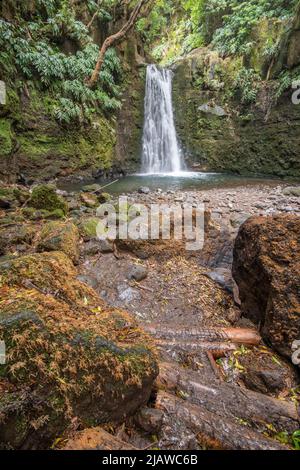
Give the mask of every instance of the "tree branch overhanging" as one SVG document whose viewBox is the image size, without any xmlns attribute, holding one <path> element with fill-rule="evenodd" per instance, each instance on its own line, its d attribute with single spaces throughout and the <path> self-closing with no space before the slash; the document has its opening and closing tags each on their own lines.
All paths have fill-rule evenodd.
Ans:
<svg viewBox="0 0 300 470">
<path fill-rule="evenodd" d="M 90 88 L 94 87 L 99 77 L 104 60 L 107 49 L 113 45 L 123 40 L 136 23 L 143 9 L 143 7 L 153 2 L 150 0 L 140 0 L 136 5 L 132 11 L 128 20 L 118 32 L 110 36 L 105 40 L 100 49 L 96 65 L 94 70 L 91 76 L 87 82 Z"/>
</svg>

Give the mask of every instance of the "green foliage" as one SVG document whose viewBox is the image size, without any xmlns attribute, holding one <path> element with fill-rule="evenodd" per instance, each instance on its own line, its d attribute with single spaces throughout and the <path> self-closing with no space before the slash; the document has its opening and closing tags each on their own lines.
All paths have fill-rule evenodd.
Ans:
<svg viewBox="0 0 300 470">
<path fill-rule="evenodd" d="M 213 46 L 223 55 L 240 55 L 247 56 L 255 45 L 251 35 L 253 28 L 257 26 L 262 19 L 279 19 L 286 22 L 294 13 L 294 8 L 298 0 L 176 0 L 172 2 L 168 0 L 158 0 L 149 18 L 141 20 L 139 24 L 139 29 L 152 47 L 155 58 L 164 62 L 169 62 L 199 46 L 212 42 Z M 269 39 L 263 54 L 269 58 L 273 58 L 277 51 L 278 43 Z"/>
<path fill-rule="evenodd" d="M 223 19 L 223 26 L 217 30 L 214 36 L 213 45 L 224 55 L 231 55 L 238 54 L 245 55 L 249 54 L 254 45 L 250 36 L 253 29 L 262 18 L 279 18 L 284 19 L 290 17 L 293 13 L 296 1 L 278 0 L 246 0 L 242 1 L 238 0 L 224 0 L 219 2 L 219 6 L 212 8 L 223 9 L 224 14 Z"/>
<path fill-rule="evenodd" d="M 287 90 L 289 90 L 292 88 L 293 82 L 300 82 L 300 67 L 297 67 L 293 70 L 286 70 L 282 72 L 281 73 L 278 78 L 277 85 L 276 93 L 275 95 L 277 99 Z"/>
<path fill-rule="evenodd" d="M 282 444 L 289 445 L 295 450 L 300 450 L 300 430 L 296 430 L 293 434 L 290 434 L 286 431 L 281 432 L 275 435 L 275 437 L 278 441 L 282 443 Z"/>
<path fill-rule="evenodd" d="M 155 42 L 161 38 L 162 32 L 166 30 L 170 21 L 174 14 L 176 14 L 176 10 L 174 7 L 174 2 L 167 0 L 157 0 L 154 7 L 147 18 L 140 18 L 136 25 L 137 32 L 138 30 L 147 44 L 151 45 Z"/>
<path fill-rule="evenodd" d="M 92 91 L 87 85 L 86 80 L 92 75 L 99 53 L 98 46 L 92 42 L 87 26 L 76 19 L 75 13 L 70 6 L 70 0 L 38 0 L 35 14 L 30 17 L 30 21 L 21 21 L 15 24 L 0 19 L 0 63 L 5 79 L 13 84 L 17 72 L 23 79 L 33 81 L 40 89 L 48 90 L 53 96 L 57 103 L 52 110 L 54 116 L 61 124 L 70 124 L 74 122 L 82 122 L 90 118 L 93 113 L 99 111 L 114 111 L 120 107 L 120 88 L 118 84 L 121 79 L 121 63 L 113 47 L 107 51 L 104 63 L 96 86 Z M 65 54 L 58 45 L 67 38 L 73 41 L 78 50 L 75 54 L 69 55 Z M 88 1 L 88 7 L 92 12 L 99 7 L 96 2 Z M 109 20 L 110 16 L 104 14 L 105 10 L 100 8 L 99 15 Z"/>
<path fill-rule="evenodd" d="M 242 68 L 237 74 L 234 83 L 234 87 L 236 94 L 240 97 L 242 104 L 250 104 L 255 102 L 258 92 L 258 85 L 260 78 L 253 69 Z"/>
</svg>

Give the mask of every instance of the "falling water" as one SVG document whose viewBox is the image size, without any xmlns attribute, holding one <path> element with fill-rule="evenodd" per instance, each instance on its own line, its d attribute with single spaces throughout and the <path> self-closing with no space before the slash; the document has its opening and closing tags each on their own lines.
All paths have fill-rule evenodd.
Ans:
<svg viewBox="0 0 300 470">
<path fill-rule="evenodd" d="M 182 165 L 180 149 L 178 143 L 176 134 L 172 104 L 172 72 L 167 69 L 160 69 L 154 65 L 148 65 L 147 70 L 145 106 L 145 118 L 143 134 L 143 142 L 142 171 L 149 174 L 172 173 L 179 173 L 182 169 Z"/>
</svg>

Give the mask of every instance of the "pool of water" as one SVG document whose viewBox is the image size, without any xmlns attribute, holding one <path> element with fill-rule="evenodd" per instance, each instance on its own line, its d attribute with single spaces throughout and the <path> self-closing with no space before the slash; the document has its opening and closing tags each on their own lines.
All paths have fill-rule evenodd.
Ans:
<svg viewBox="0 0 300 470">
<path fill-rule="evenodd" d="M 193 172 L 184 172 L 168 174 L 133 174 L 120 179 L 112 184 L 107 183 L 102 180 L 96 180 L 72 183 L 62 183 L 59 188 L 69 191 L 79 191 L 84 185 L 97 183 L 105 187 L 105 192 L 118 195 L 124 193 L 130 193 L 136 191 L 143 186 L 149 187 L 151 190 L 162 189 L 163 191 L 170 190 L 178 191 L 179 190 L 201 190 L 217 188 L 226 188 L 249 185 L 269 184 L 273 186 L 286 180 L 257 177 L 246 177 L 221 173 L 215 173 Z"/>
</svg>

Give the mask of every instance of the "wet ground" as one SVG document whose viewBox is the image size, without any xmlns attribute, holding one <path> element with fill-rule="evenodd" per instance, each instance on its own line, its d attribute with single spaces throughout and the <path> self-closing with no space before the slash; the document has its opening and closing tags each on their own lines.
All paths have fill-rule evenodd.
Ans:
<svg viewBox="0 0 300 470">
<path fill-rule="evenodd" d="M 153 446 L 162 449 L 226 448 L 281 448 L 276 435 L 298 426 L 295 404 L 297 400 L 294 390 L 298 380 L 292 368 L 264 344 L 247 347 L 226 343 L 227 353 L 218 359 L 218 347 L 224 347 L 222 332 L 224 328 L 256 328 L 251 322 L 240 317 L 238 292 L 231 275 L 232 251 L 235 237 L 240 226 L 250 215 L 262 215 L 278 213 L 300 214 L 300 198 L 287 193 L 284 185 L 272 185 L 260 184 L 233 188 L 215 188 L 207 190 L 173 191 L 155 190 L 142 194 L 135 192 L 127 195 L 130 202 L 139 202 L 148 205 L 152 203 L 173 203 L 197 205 L 204 202 L 209 218 L 206 225 L 204 249 L 198 252 L 187 252 L 183 241 L 168 241 L 146 242 L 132 241 L 117 243 L 114 253 L 82 256 L 79 270 L 83 280 L 91 285 L 110 304 L 123 308 L 132 313 L 140 324 L 153 335 L 158 348 L 161 364 L 161 373 L 155 407 L 150 409 L 150 414 L 160 410 L 163 424 L 157 431 L 157 443 Z M 151 445 L 151 440 L 156 431 L 141 433 L 141 424 L 137 427 L 135 422 L 130 421 L 111 431 L 124 441 L 139 448 Z M 207 335 L 213 335 L 215 358 L 208 354 L 211 344 L 204 340 Z M 210 427 L 198 428 L 195 423 L 211 422 Z M 263 376 L 263 386 L 257 385 L 257 373 Z M 254 371 L 247 373 L 249 364 L 253 365 Z M 207 440 L 207 435 L 216 436 L 216 440 Z M 262 410 L 255 409 L 262 402 Z M 284 410 L 278 411 L 278 407 L 283 406 Z M 142 421 L 147 429 L 147 420 Z M 277 385 L 274 389 L 274 377 Z"/>
</svg>

